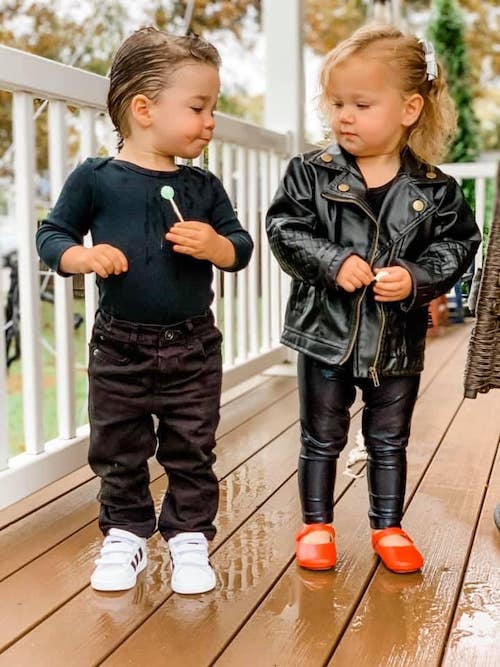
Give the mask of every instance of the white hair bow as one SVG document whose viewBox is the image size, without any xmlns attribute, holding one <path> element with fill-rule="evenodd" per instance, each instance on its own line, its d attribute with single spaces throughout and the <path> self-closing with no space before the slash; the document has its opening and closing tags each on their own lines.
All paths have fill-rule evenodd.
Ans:
<svg viewBox="0 0 500 667">
<path fill-rule="evenodd" d="M 422 46 L 424 50 L 426 63 L 427 79 L 430 81 L 434 80 L 438 78 L 438 68 L 437 63 L 436 56 L 433 44 L 429 41 L 424 39 L 420 39 L 419 42 Z"/>
</svg>

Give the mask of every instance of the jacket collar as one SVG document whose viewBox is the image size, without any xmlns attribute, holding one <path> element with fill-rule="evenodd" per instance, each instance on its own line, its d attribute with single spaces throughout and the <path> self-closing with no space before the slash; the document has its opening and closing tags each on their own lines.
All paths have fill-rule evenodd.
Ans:
<svg viewBox="0 0 500 667">
<path fill-rule="evenodd" d="M 305 155 L 305 160 L 328 170 L 336 172 L 349 172 L 364 184 L 364 180 L 355 160 L 354 156 L 338 146 L 335 142 L 323 149 L 311 152 Z M 447 182 L 447 176 L 438 168 L 420 161 L 407 145 L 401 153 L 401 163 L 400 172 L 404 173 L 417 184 L 427 185 L 432 184 L 441 184 Z"/>
</svg>

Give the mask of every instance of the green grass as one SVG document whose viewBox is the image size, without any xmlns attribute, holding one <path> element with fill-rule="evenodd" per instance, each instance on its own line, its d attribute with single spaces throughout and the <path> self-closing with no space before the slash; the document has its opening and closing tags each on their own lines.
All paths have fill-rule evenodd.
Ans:
<svg viewBox="0 0 500 667">
<path fill-rule="evenodd" d="M 7 398 L 8 420 L 9 450 L 12 456 L 24 451 L 23 406 L 21 360 L 11 363 L 7 379 Z M 56 437 L 58 433 L 57 422 L 57 406 L 55 364 L 55 356 L 42 345 L 43 416 L 44 430 L 44 440 L 49 440 Z M 76 419 L 78 426 L 87 423 L 87 376 L 85 366 L 85 328 L 83 324 L 74 332 L 75 350 L 75 367 Z M 54 347 L 54 308 L 52 304 L 45 302 L 41 302 L 41 325 L 42 337 L 53 350 Z M 84 300 L 74 299 L 74 311 L 84 315 Z"/>
</svg>

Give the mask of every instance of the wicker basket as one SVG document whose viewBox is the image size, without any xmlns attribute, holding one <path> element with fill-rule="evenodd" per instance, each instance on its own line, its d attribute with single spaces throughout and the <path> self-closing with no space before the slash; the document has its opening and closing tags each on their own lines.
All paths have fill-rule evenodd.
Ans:
<svg viewBox="0 0 500 667">
<path fill-rule="evenodd" d="M 489 234 L 488 245 L 481 278 L 476 308 L 476 321 L 470 340 L 464 380 L 465 398 L 475 398 L 478 392 L 484 393 L 493 388 L 500 388 L 500 168 L 497 177 L 497 189 L 494 219 Z"/>
</svg>

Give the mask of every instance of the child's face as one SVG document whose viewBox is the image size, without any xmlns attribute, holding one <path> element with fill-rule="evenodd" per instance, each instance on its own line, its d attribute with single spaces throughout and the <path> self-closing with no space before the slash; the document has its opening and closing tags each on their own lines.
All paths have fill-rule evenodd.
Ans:
<svg viewBox="0 0 500 667">
<path fill-rule="evenodd" d="M 350 57 L 334 67 L 331 73 L 328 94 L 331 104 L 330 125 L 339 145 L 356 157 L 369 157 L 399 153 L 402 138 L 407 127 L 415 121 L 408 115 L 405 101 L 401 92 L 397 87 L 394 72 L 380 61 L 356 55 Z"/>
<path fill-rule="evenodd" d="M 219 92 L 220 82 L 218 71 L 215 67 L 204 63 L 188 62 L 173 73 L 169 87 L 162 91 L 158 99 L 150 108 L 152 148 L 161 155 L 194 158 L 200 155 L 203 149 L 211 141 L 216 122 L 213 116 Z"/>
</svg>

